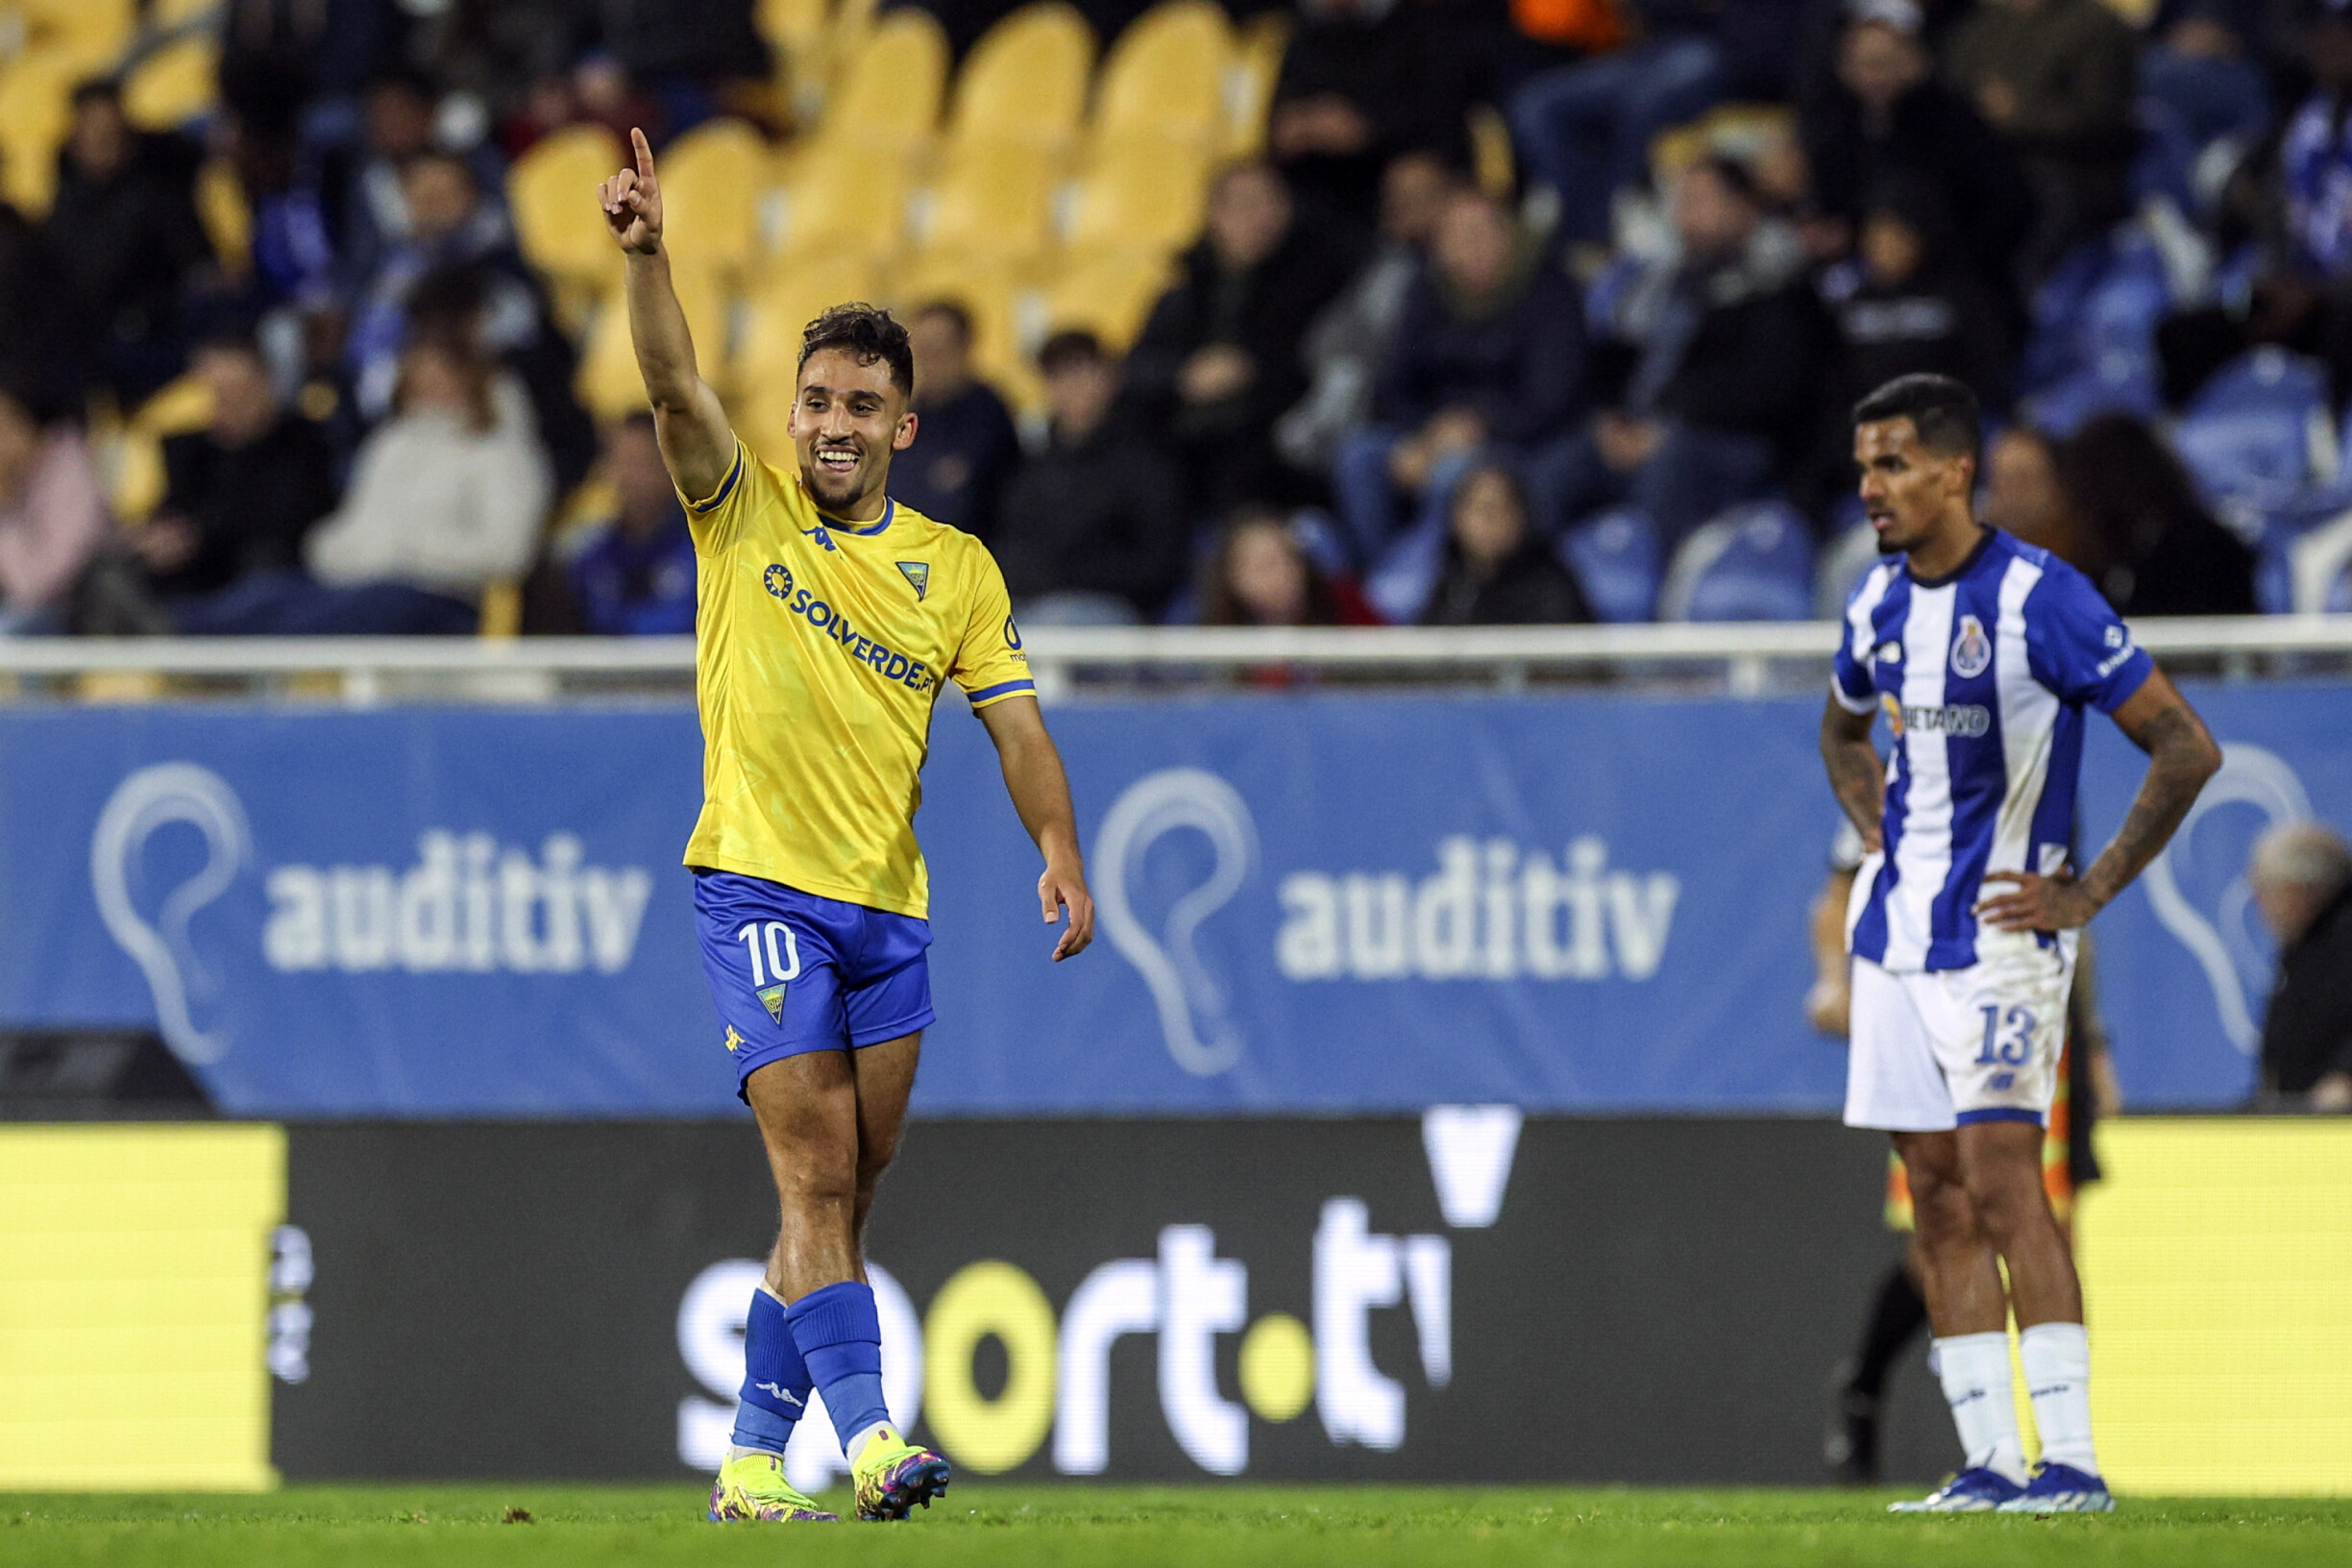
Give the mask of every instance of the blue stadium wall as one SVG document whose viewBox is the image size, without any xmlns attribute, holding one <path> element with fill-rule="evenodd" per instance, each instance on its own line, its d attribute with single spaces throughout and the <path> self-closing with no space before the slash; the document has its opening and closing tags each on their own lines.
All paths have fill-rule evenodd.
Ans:
<svg viewBox="0 0 2352 1568">
<path fill-rule="evenodd" d="M 1433 1103 L 1509 1103 L 1538 1114 L 1828 1114 L 1839 1103 L 1843 1053 L 1802 1023 L 1806 919 L 1835 819 L 1815 753 L 1813 699 L 1437 698 L 1302 695 L 1068 706 L 1056 712 L 1102 909 L 1102 943 L 1080 962 L 1052 966 L 1033 897 L 1036 870 L 978 723 L 943 709 L 919 824 L 933 872 L 937 1005 L 916 1108 L 923 1115 L 1412 1114 Z M 694 715 L 678 707 L 308 711 L 232 706 L 0 711 L 0 1029 L 159 1028 L 223 1113 L 239 1117 L 651 1117 L 740 1115 L 692 936 L 689 876 L 676 860 L 699 797 Z M 2136 1109 L 2225 1110 L 2246 1097 L 2268 958 L 2242 880 L 2247 846 L 2265 824 L 2307 812 L 2352 823 L 2352 687 L 2330 683 L 2194 687 L 2229 762 L 2167 856 L 2098 921 L 2104 998 L 2125 1089 Z M 2097 723 L 2080 810 L 2082 843 L 2095 848 L 2119 820 L 2139 777 L 2138 753 Z"/>
</svg>

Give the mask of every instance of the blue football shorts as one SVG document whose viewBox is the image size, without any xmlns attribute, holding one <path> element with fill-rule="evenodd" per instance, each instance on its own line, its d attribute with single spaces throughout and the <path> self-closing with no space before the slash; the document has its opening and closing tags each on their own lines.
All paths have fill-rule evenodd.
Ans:
<svg viewBox="0 0 2352 1568">
<path fill-rule="evenodd" d="M 820 1050 L 853 1050 L 912 1034 L 934 1022 L 926 955 L 931 937 L 927 920 L 803 893 L 778 883 L 731 872 L 696 870 L 694 897 L 701 956 L 738 1079 L 738 1094 L 752 1071 L 781 1058 Z"/>
</svg>

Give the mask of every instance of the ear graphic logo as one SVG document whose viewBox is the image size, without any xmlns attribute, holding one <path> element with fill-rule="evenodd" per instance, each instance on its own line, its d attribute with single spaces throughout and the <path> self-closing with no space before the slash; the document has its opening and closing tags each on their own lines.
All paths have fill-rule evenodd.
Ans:
<svg viewBox="0 0 2352 1568">
<path fill-rule="evenodd" d="M 2311 817 L 2309 795 L 2291 767 L 2273 752 L 2245 743 L 2223 744 L 2223 765 L 2189 811 L 2169 843 L 2143 874 L 2150 902 L 2161 923 L 2196 958 L 2214 993 L 2218 1022 L 2237 1049 L 2249 1057 L 2259 1049 L 2260 1032 L 2251 1001 L 2267 983 L 2268 959 L 2250 920 L 2251 894 L 2243 871 L 2253 839 L 2269 827 Z M 2199 823 L 2218 807 L 2253 806 L 2264 819 L 2250 833 L 2239 834 L 2213 823 L 2199 838 Z M 2203 883 L 2221 882 L 2218 894 L 2193 899 L 2182 891 L 2181 873 L 2200 865 L 2210 869 Z"/>
<path fill-rule="evenodd" d="M 222 778 L 200 766 L 184 762 L 154 765 L 132 773 L 119 785 L 101 811 L 90 845 L 92 888 L 101 917 L 115 941 L 142 970 L 155 1000 L 160 1036 L 181 1059 L 196 1066 L 219 1061 L 233 1042 L 224 1031 L 205 1032 L 192 1020 L 190 995 L 208 999 L 215 983 L 189 943 L 188 927 L 193 917 L 231 887 L 251 857 L 251 831 L 239 798 Z M 146 844 L 159 829 L 175 822 L 192 824 L 205 838 L 208 857 L 200 870 L 162 897 L 153 925 L 139 913 L 135 894 L 143 883 L 139 862 Z"/>
<path fill-rule="evenodd" d="M 1170 1056 L 1188 1073 L 1206 1078 L 1228 1070 L 1239 1060 L 1245 1043 L 1228 1009 L 1229 997 L 1202 963 L 1194 942 L 1200 924 L 1233 898 L 1253 870 L 1258 848 L 1253 819 L 1245 802 L 1226 780 L 1202 769 L 1179 768 L 1148 774 L 1127 789 L 1107 812 L 1094 845 L 1097 908 L 1103 930 L 1119 952 L 1139 970 L 1152 993 Z M 1130 901 L 1130 879 L 1140 871 L 1147 849 L 1164 835 L 1188 827 L 1206 835 L 1215 855 L 1209 879 L 1175 900 L 1159 934 L 1147 931 Z"/>
</svg>

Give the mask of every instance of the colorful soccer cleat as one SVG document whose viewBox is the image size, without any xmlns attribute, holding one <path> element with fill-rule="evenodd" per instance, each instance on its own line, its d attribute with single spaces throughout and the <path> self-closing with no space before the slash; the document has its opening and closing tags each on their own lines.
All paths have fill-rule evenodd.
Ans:
<svg viewBox="0 0 2352 1568">
<path fill-rule="evenodd" d="M 2019 1495 L 1998 1505 L 1998 1511 L 2038 1515 L 2079 1512 L 2113 1512 L 2117 1504 L 2100 1477 L 2063 1463 L 2045 1462 Z"/>
<path fill-rule="evenodd" d="M 1993 1511 L 2023 1495 L 2024 1488 L 1997 1471 L 1982 1466 L 1963 1470 L 1941 1488 L 1923 1500 L 1899 1502 L 1889 1506 L 1889 1512 L 1906 1513 L 1911 1512 L 1945 1513 Z"/>
<path fill-rule="evenodd" d="M 780 1457 L 765 1452 L 752 1452 L 723 1463 L 712 1487 L 707 1517 L 713 1523 L 742 1521 L 787 1522 L 839 1522 L 837 1515 L 821 1510 L 813 1500 L 794 1489 L 786 1480 Z"/>
<path fill-rule="evenodd" d="M 950 1483 L 950 1466 L 940 1455 L 907 1442 L 888 1427 L 880 1429 L 866 1444 L 853 1467 L 856 1516 L 863 1521 L 904 1520 L 918 1504 L 926 1507 L 934 1497 L 943 1495 Z"/>
</svg>

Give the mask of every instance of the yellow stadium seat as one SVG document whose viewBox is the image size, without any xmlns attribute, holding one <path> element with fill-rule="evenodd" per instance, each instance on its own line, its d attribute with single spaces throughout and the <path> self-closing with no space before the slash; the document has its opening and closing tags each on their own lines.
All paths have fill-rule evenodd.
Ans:
<svg viewBox="0 0 2352 1568">
<path fill-rule="evenodd" d="M 957 78 L 947 135 L 958 146 L 983 140 L 1009 140 L 1034 144 L 1059 154 L 1072 144 L 1085 105 L 1095 47 L 1090 27 L 1074 8 L 1061 0 L 1040 0 L 1004 17 L 975 43 Z"/>
<path fill-rule="evenodd" d="M 740 277 L 758 250 L 761 204 L 773 181 L 773 163 L 768 146 L 755 129 L 740 119 L 721 118 L 687 132 L 663 151 L 656 162 L 665 213 L 665 232 L 689 250 L 698 264 L 716 267 L 724 275 Z"/>
<path fill-rule="evenodd" d="M 781 463 L 789 439 L 785 429 L 795 394 L 800 343 L 807 325 L 832 306 L 870 299 L 876 279 L 866 257 L 852 255 L 814 256 L 795 264 L 773 264 L 746 304 L 742 348 L 735 362 L 735 398 L 729 408 L 746 442 L 771 461 Z"/>
<path fill-rule="evenodd" d="M 1047 241 L 1056 183 L 1048 155 L 1042 148 L 1020 143 L 984 142 L 962 146 L 953 155 L 932 193 L 929 221 L 920 240 L 925 251 L 981 259 L 1018 259 L 1038 254 Z"/>
<path fill-rule="evenodd" d="M 178 38 L 143 60 L 124 83 L 124 106 L 127 118 L 135 125 L 149 131 L 170 131 L 211 111 L 218 99 L 218 44 L 208 35 L 191 35 Z"/>
<path fill-rule="evenodd" d="M 944 300 L 961 306 L 972 320 L 974 367 L 1009 401 L 1022 407 L 1037 405 L 1037 379 L 1029 356 L 1034 351 L 1036 333 L 1026 328 L 1023 306 L 1030 301 L 1021 267 L 1006 262 L 983 262 L 941 253 L 918 257 L 896 275 L 889 291 L 889 305 L 902 320 L 927 304 Z"/>
<path fill-rule="evenodd" d="M 914 154 L 927 143 L 937 128 L 948 63 L 948 45 L 939 23 L 923 11 L 903 8 L 878 19 L 846 59 L 827 101 L 821 137 L 829 145 L 845 145 L 866 153 Z"/>
<path fill-rule="evenodd" d="M 0 11 L 13 11 L 20 20 L 27 49 L 56 53 L 71 61 L 76 75 L 100 74 L 114 67 L 136 33 L 136 0 L 14 0 Z"/>
<path fill-rule="evenodd" d="M 54 194 L 57 157 L 70 125 L 69 90 L 84 71 L 70 56 L 52 51 L 28 52 L 0 69 L 0 166 L 7 199 L 36 220 L 49 209 Z"/>
<path fill-rule="evenodd" d="M 161 502 L 167 485 L 160 446 L 165 437 L 204 429 L 211 420 L 212 403 L 209 386 L 192 375 L 184 375 L 152 395 L 124 425 L 114 461 L 110 500 L 113 515 L 126 526 L 144 522 Z"/>
<path fill-rule="evenodd" d="M 1079 258 L 1064 268 L 1045 289 L 1040 320 L 1043 333 L 1071 328 L 1090 331 L 1114 351 L 1123 354 L 1133 343 L 1159 299 L 1173 281 L 1173 266 L 1165 253 L 1147 251 L 1110 251 Z"/>
<path fill-rule="evenodd" d="M 597 185 L 622 168 L 625 154 L 617 138 L 601 126 L 578 125 L 561 128 L 533 144 L 514 163 L 507 177 L 507 194 L 521 250 L 554 286 L 556 311 L 568 329 L 577 331 L 594 302 L 616 289 L 622 274 L 622 261 L 596 198 Z"/>
<path fill-rule="evenodd" d="M 780 82 L 784 85 L 796 114 L 806 120 L 821 107 L 824 84 L 833 59 L 834 34 L 831 0 L 758 0 L 755 16 L 760 32 L 775 52 Z"/>
<path fill-rule="evenodd" d="M 252 216 L 243 187 L 231 159 L 216 157 L 207 159 L 199 171 L 196 187 L 196 208 L 206 234 L 226 271 L 242 277 L 251 266 Z"/>
<path fill-rule="evenodd" d="M 1225 84 L 1226 128 L 1225 153 L 1232 159 L 1254 157 L 1263 150 L 1269 110 L 1289 38 L 1289 20 L 1280 12 L 1264 12 L 1243 27 Z"/>
<path fill-rule="evenodd" d="M 1226 119 L 1225 82 L 1233 55 L 1233 37 L 1223 10 L 1210 0 L 1166 0 L 1132 23 L 1117 38 L 1105 61 L 1097 92 L 1090 134 L 1095 142 L 1161 136 L 1220 147 Z"/>
<path fill-rule="evenodd" d="M 591 322 L 576 385 L 582 404 L 600 420 L 619 418 L 649 405 L 636 359 L 626 312 L 617 295 L 605 303 Z M 706 269 L 674 263 L 673 278 L 692 335 L 700 375 L 715 385 L 725 386 L 729 365 L 725 296 L 718 279 Z"/>
<path fill-rule="evenodd" d="M 1099 150 L 1094 163 L 1078 184 L 1075 212 L 1066 245 L 1073 253 L 1102 250 L 1173 251 L 1191 244 L 1200 227 L 1211 163 L 1205 150 L 1175 141 L 1143 140 L 1114 143 Z"/>
<path fill-rule="evenodd" d="M 888 150 L 870 151 L 836 142 L 805 159 L 799 176 L 783 191 L 780 255 L 793 258 L 821 252 L 840 252 L 876 258 L 895 255 L 904 242 L 909 191 L 905 160 Z"/>
</svg>

